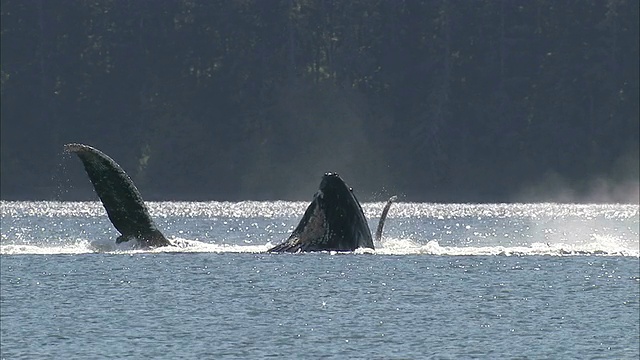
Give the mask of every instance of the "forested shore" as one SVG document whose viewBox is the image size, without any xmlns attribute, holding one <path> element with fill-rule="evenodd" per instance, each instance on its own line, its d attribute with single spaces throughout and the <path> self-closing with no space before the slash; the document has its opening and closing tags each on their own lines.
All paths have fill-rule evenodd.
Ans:
<svg viewBox="0 0 640 360">
<path fill-rule="evenodd" d="M 325 171 L 338 171 L 362 201 L 381 201 L 396 193 L 402 201 L 457 202 L 559 201 L 608 202 L 638 202 L 639 166 L 639 4 L 634 0 L 430 1 L 387 1 L 287 0 L 279 1 L 1 0 L 1 147 L 0 170 L 1 199 L 8 200 L 91 200 L 96 198 L 78 160 L 62 155 L 62 146 L 69 142 L 87 143 L 107 153 L 128 172 L 147 200 L 309 200 Z"/>
</svg>

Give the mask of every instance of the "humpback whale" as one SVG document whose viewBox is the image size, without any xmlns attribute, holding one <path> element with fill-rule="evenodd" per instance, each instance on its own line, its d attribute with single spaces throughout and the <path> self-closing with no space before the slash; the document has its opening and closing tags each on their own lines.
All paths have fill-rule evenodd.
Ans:
<svg viewBox="0 0 640 360">
<path fill-rule="evenodd" d="M 82 162 L 92 184 L 104 207 L 111 222 L 121 235 L 116 240 L 116 244 L 135 239 L 139 248 L 157 247 L 173 245 L 158 229 L 151 217 L 149 211 L 133 181 L 115 161 L 102 152 L 88 145 L 72 143 L 64 145 L 65 152 L 76 154 Z"/>
<path fill-rule="evenodd" d="M 369 227 L 361 207 L 351 188 L 347 185 L 337 173 L 329 172 L 324 174 L 318 190 L 299 223 L 286 241 L 269 249 L 268 252 L 297 252 L 320 251 L 352 251 L 358 248 L 369 248 L 374 249 L 374 245 Z M 394 195 L 387 202 L 380 219 L 376 234 L 376 241 L 380 240 L 385 220 L 391 203 L 397 199 Z"/>
</svg>

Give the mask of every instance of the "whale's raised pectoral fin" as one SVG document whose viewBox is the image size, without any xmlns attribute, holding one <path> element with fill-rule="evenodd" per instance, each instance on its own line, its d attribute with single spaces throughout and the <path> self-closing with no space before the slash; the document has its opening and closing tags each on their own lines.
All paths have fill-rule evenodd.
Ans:
<svg viewBox="0 0 640 360">
<path fill-rule="evenodd" d="M 323 178 L 318 190 L 299 223 L 288 239 L 282 243 L 271 248 L 268 252 L 295 252 L 318 251 L 353 251 L 358 248 L 374 248 L 368 224 L 359 203 L 351 190 L 336 173 L 326 173 Z"/>
<path fill-rule="evenodd" d="M 383 229 L 388 213 L 389 210 L 393 202 L 397 201 L 397 196 L 393 196 L 388 199 L 388 200 L 384 208 L 383 209 L 377 228 L 377 229 L 375 237 L 377 243 L 381 240 Z"/>
<path fill-rule="evenodd" d="M 147 208 L 137 188 L 131 179 L 117 163 L 104 153 L 90 146 L 82 144 L 68 144 L 64 146 L 65 151 L 76 154 L 82 162 L 91 182 L 105 209 L 110 220 L 114 226 L 122 235 L 115 242 L 120 243 L 135 238 L 141 247 L 153 247 L 172 245 L 157 228 L 151 217 Z"/>
</svg>

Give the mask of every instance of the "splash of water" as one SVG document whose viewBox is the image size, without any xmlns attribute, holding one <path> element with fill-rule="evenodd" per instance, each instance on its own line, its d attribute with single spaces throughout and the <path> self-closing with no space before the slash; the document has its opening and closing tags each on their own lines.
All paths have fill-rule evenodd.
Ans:
<svg viewBox="0 0 640 360">
<path fill-rule="evenodd" d="M 387 239 L 376 249 L 359 249 L 344 254 L 365 255 L 423 255 L 446 256 L 561 256 L 590 255 L 640 257 L 640 250 L 626 247 L 615 237 L 594 235 L 592 241 L 582 244 L 571 244 L 559 243 L 555 244 L 541 243 L 533 243 L 528 246 L 442 246 L 434 239 L 422 245 L 409 239 Z M 124 254 L 147 253 L 266 253 L 273 245 L 269 243 L 262 245 L 249 245 L 215 244 L 180 238 L 170 240 L 177 246 L 151 249 L 136 249 L 132 243 L 126 243 L 116 244 L 112 241 L 96 241 L 80 240 L 72 244 L 57 246 L 15 245 L 0 245 L 0 255 L 18 255 L 22 254 L 37 255 L 71 255 L 94 253 Z M 335 252 L 327 252 L 336 256 Z"/>
</svg>

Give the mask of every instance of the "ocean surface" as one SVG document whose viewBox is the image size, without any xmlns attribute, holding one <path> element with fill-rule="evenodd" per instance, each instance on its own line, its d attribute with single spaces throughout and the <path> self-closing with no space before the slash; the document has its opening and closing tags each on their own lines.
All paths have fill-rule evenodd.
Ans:
<svg viewBox="0 0 640 360">
<path fill-rule="evenodd" d="M 343 253 L 267 254 L 266 249 L 286 239 L 304 213 L 307 202 L 149 202 L 151 213 L 162 232 L 180 246 L 149 251 L 133 250 L 129 244 L 114 245 L 117 234 L 99 202 L 2 202 L 1 206 L 0 279 L 0 358 L 5 359 L 212 359 L 230 358 L 349 359 L 638 359 L 640 355 L 640 263 L 639 205 L 507 204 L 458 204 L 396 203 L 391 208 L 381 243 L 375 249 Z M 384 203 L 366 203 L 362 206 L 374 232 Z"/>
</svg>

